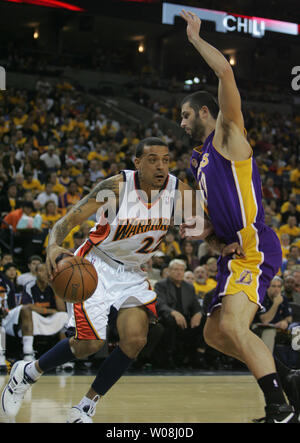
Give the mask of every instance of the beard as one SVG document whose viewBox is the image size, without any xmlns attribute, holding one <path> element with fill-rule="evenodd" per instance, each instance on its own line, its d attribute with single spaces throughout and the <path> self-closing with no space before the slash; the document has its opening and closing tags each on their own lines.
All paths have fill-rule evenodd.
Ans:
<svg viewBox="0 0 300 443">
<path fill-rule="evenodd" d="M 196 117 L 194 121 L 193 127 L 191 129 L 191 135 L 192 139 L 196 142 L 204 142 L 205 134 L 205 127 L 199 117 Z"/>
</svg>

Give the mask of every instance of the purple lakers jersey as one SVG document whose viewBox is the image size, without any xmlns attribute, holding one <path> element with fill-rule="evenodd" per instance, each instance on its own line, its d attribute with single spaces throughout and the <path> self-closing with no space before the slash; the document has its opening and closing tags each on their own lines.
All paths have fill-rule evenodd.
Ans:
<svg viewBox="0 0 300 443">
<path fill-rule="evenodd" d="M 214 130 L 207 138 L 203 146 L 194 149 L 190 163 L 191 170 L 204 196 L 205 208 L 213 225 L 216 235 L 227 243 L 237 240 L 236 233 L 251 224 L 264 222 L 264 210 L 262 204 L 262 194 L 260 177 L 256 163 L 252 155 L 249 159 L 242 161 L 231 161 L 222 156 L 213 146 Z"/>
</svg>

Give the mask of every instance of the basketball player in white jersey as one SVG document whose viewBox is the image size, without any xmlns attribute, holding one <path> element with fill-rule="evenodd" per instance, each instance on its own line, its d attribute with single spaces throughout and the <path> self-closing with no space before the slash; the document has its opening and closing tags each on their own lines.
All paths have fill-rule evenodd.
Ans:
<svg viewBox="0 0 300 443">
<path fill-rule="evenodd" d="M 67 422 L 79 423 L 92 422 L 97 402 L 114 384 L 123 374 L 146 344 L 149 320 L 149 313 L 156 315 L 155 305 L 156 295 L 150 286 L 146 274 L 141 269 L 141 265 L 147 262 L 159 247 L 160 243 L 167 232 L 174 214 L 173 192 L 177 189 L 183 194 L 188 189 L 193 196 L 190 203 L 194 202 L 195 195 L 188 186 L 169 173 L 169 153 L 167 144 L 157 138 L 148 138 L 141 141 L 137 147 L 135 163 L 136 171 L 123 171 L 119 174 L 97 184 L 90 194 L 77 203 L 63 218 L 56 223 L 51 232 L 47 252 L 47 265 L 50 278 L 55 274 L 57 265 L 56 260 L 62 254 L 72 254 L 60 246 L 69 232 L 98 211 L 101 206 L 103 210 L 97 224 L 90 232 L 89 237 L 75 253 L 86 258 L 93 263 L 98 274 L 98 285 L 93 295 L 83 303 L 68 304 L 70 319 L 69 326 L 75 326 L 76 336 L 61 341 L 37 360 L 30 363 L 22 361 L 15 363 L 12 369 L 10 379 L 3 391 L 1 401 L 4 412 L 11 417 L 16 417 L 26 390 L 46 371 L 76 358 L 84 358 L 97 352 L 105 342 L 108 317 L 112 306 L 118 311 L 117 326 L 119 337 L 119 345 L 103 363 L 92 385 L 79 404 L 70 409 Z M 107 204 L 99 201 L 101 191 L 112 191 Z M 203 230 L 203 238 L 212 232 L 210 227 Z M 225 253 L 233 253 L 228 245 Z"/>
</svg>

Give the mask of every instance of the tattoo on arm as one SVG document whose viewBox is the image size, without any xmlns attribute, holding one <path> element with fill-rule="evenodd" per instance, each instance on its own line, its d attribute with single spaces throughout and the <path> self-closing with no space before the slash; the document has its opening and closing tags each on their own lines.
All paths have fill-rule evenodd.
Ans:
<svg viewBox="0 0 300 443">
<path fill-rule="evenodd" d="M 61 245 L 63 241 L 70 231 L 77 225 L 76 220 L 76 216 L 82 214 L 86 205 L 91 202 L 96 203 L 96 199 L 98 194 L 102 191 L 111 191 L 114 195 L 117 200 L 119 196 L 119 185 L 122 180 L 122 176 L 119 174 L 117 175 L 102 181 L 95 186 L 89 194 L 82 199 L 62 218 L 55 224 L 49 236 L 49 246 L 54 244 Z"/>
<path fill-rule="evenodd" d="M 84 206 L 91 201 L 91 200 L 96 201 L 97 195 L 102 191 L 111 191 L 115 196 L 117 198 L 119 197 L 119 193 L 120 175 L 118 175 L 109 178 L 100 182 L 94 187 L 90 193 L 76 204 L 72 210 L 73 215 L 77 214 L 82 213 L 82 207 Z"/>
</svg>

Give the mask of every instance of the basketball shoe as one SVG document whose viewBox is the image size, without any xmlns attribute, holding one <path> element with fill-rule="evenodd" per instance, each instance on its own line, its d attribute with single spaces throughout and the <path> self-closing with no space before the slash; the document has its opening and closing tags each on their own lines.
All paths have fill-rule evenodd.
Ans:
<svg viewBox="0 0 300 443">
<path fill-rule="evenodd" d="M 25 368 L 28 362 L 24 361 L 17 361 L 12 367 L 9 380 L 2 393 L 1 398 L 1 406 L 3 411 L 7 416 L 11 417 L 15 417 L 18 413 L 22 403 L 25 394 L 34 382 L 25 372 Z"/>
<path fill-rule="evenodd" d="M 288 398 L 290 404 L 294 407 L 295 411 L 295 412 L 299 414 L 299 420 L 300 418 L 300 370 L 291 370 L 290 372 L 282 382 L 284 390 Z"/>
<path fill-rule="evenodd" d="M 262 418 L 253 420 L 254 423 L 299 423 L 298 418 L 298 414 L 294 410 L 293 406 L 286 404 L 278 405 L 280 404 L 272 404 L 265 407 L 266 416 Z"/>
<path fill-rule="evenodd" d="M 79 406 L 75 406 L 70 409 L 67 419 L 67 423 L 93 423 L 92 417 L 95 413 L 95 409 L 91 406 L 86 406 L 82 408 L 77 407 Z"/>
</svg>

